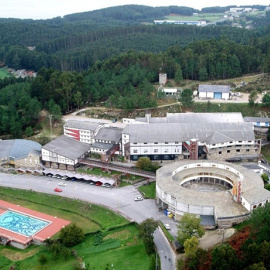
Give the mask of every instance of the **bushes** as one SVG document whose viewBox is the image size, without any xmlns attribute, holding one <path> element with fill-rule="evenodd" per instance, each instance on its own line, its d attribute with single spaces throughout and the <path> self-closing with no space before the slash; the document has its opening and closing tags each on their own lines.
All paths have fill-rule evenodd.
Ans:
<svg viewBox="0 0 270 270">
<path fill-rule="evenodd" d="M 63 244 L 67 247 L 70 247 L 75 245 L 81 242 L 84 238 L 84 234 L 82 229 L 75 224 L 72 224 L 60 230 L 60 239 Z"/>
</svg>

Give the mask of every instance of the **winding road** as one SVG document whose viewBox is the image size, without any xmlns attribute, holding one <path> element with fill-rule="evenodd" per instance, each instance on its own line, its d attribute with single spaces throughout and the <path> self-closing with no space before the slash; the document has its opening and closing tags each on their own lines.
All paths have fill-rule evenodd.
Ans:
<svg viewBox="0 0 270 270">
<path fill-rule="evenodd" d="M 127 219 L 135 221 L 139 223 L 148 218 L 153 218 L 157 220 L 161 220 L 165 223 L 170 223 L 175 229 L 175 226 L 169 218 L 164 215 L 162 211 L 158 211 L 154 200 L 146 200 L 135 202 L 134 198 L 142 194 L 133 186 L 128 186 L 121 188 L 105 188 L 97 186 L 93 186 L 85 183 L 79 182 L 68 181 L 66 187 L 61 187 L 64 192 L 56 194 L 53 190 L 61 180 L 44 176 L 27 175 L 17 174 L 10 174 L 0 173 L 0 186 L 31 190 L 51 194 L 82 200 L 102 205 L 124 215 Z M 166 238 L 159 227 L 154 234 L 154 239 L 161 262 L 161 269 L 166 270 L 175 270 L 175 255 Z"/>
</svg>

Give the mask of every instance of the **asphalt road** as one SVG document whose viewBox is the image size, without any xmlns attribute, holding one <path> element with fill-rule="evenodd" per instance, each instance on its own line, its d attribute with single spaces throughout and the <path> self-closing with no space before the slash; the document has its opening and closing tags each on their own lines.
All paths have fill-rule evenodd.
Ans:
<svg viewBox="0 0 270 270">
<path fill-rule="evenodd" d="M 148 218 L 160 219 L 165 223 L 169 223 L 172 228 L 172 233 L 176 234 L 176 226 L 174 222 L 164 215 L 163 211 L 158 211 L 154 200 L 144 200 L 135 202 L 134 198 L 141 195 L 137 189 L 133 186 L 128 186 L 121 188 L 106 188 L 98 186 L 94 186 L 79 182 L 67 181 L 67 187 L 61 187 L 57 184 L 64 181 L 59 179 L 41 176 L 14 174 L 16 175 L 10 174 L 0 173 L 0 186 L 4 186 L 37 191 L 71 198 L 75 198 L 102 205 L 114 210 L 126 216 L 129 220 L 133 220 L 139 223 Z M 171 248 L 161 229 L 157 229 L 154 234 L 154 239 L 161 261 L 161 268 L 165 270 L 175 270 L 175 254 Z M 61 193 L 54 192 L 55 187 L 59 187 L 64 191 Z"/>
</svg>

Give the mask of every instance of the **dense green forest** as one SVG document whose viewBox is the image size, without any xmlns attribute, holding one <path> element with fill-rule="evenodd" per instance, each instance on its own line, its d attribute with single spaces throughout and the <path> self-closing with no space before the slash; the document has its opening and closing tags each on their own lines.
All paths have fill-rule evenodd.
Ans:
<svg viewBox="0 0 270 270">
<path fill-rule="evenodd" d="M 197 40 L 219 39 L 225 37 L 237 43 L 246 44 L 253 43 L 255 38 L 264 37 L 269 33 L 269 28 L 252 30 L 233 28 L 229 26 L 212 26 L 202 27 L 182 25 L 153 25 L 153 20 L 162 19 L 171 14 L 191 16 L 195 12 L 200 12 L 192 8 L 172 6 L 155 8 L 137 5 L 122 6 L 75 14 L 67 15 L 62 18 L 58 17 L 48 20 L 34 20 L 0 19 L 0 62 L 16 69 L 22 68 L 38 70 L 42 67 L 52 67 L 65 71 L 81 71 L 86 70 L 99 60 L 105 60 L 109 58 L 132 50 L 136 52 L 151 52 L 155 53 L 164 52 L 171 46 L 177 46 L 184 47 Z M 267 26 L 270 22 L 270 16 L 269 11 L 264 18 L 253 19 L 256 27 Z M 28 50 L 29 46 L 35 47 L 35 50 Z M 262 9 L 266 6 L 253 6 Z M 229 6 L 223 9 L 229 10 Z"/>
<path fill-rule="evenodd" d="M 166 72 L 169 79 L 174 79 L 179 85 L 183 79 L 204 81 L 231 78 L 241 76 L 249 73 L 270 72 L 270 25 L 251 30 L 242 29 L 225 26 L 212 26 L 202 27 L 182 25 L 146 25 L 139 22 L 160 18 L 168 13 L 175 12 L 185 14 L 196 10 L 183 7 L 152 8 L 144 6 L 129 5 L 116 8 L 112 8 L 80 14 L 75 14 L 43 21 L 8 19 L 0 19 L 0 63 L 16 69 L 26 68 L 38 71 L 38 76 L 34 79 L 23 80 L 11 78 L 0 81 L 0 134 L 10 134 L 14 137 L 19 137 L 26 133 L 30 134 L 35 130 L 39 129 L 38 119 L 40 110 L 45 109 L 57 117 L 70 111 L 101 100 L 106 106 L 131 110 L 137 108 L 144 108 L 155 107 L 157 103 L 155 90 L 153 84 L 158 82 L 158 72 Z M 26 46 L 35 46 L 35 50 L 29 50 Z M 270 14 L 266 13 L 265 19 L 270 19 Z M 109 19 L 104 21 L 104 17 Z"/>
</svg>

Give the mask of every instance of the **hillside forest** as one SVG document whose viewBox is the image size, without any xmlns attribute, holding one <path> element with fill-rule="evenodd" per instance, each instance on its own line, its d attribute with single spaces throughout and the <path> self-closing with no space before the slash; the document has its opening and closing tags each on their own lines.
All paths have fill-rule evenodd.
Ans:
<svg viewBox="0 0 270 270">
<path fill-rule="evenodd" d="M 107 107 L 129 110 L 141 108 L 153 108 L 157 106 L 156 88 L 154 86 L 158 81 L 160 71 L 168 74 L 168 79 L 173 80 L 179 87 L 184 80 L 207 81 L 238 77 L 252 73 L 268 73 L 270 69 L 270 24 L 250 30 L 221 25 L 214 25 L 203 27 L 184 25 L 154 25 L 149 22 L 155 19 L 162 19 L 167 15 L 171 13 L 189 14 L 197 11 L 192 9 L 183 7 L 169 7 L 157 9 L 144 6 L 131 5 L 79 14 L 73 14 L 49 20 L 34 20 L 0 19 L 0 64 L 16 69 L 28 69 L 38 71 L 37 78 L 28 79 L 16 79 L 12 77 L 0 80 L 0 134 L 7 134 L 17 138 L 30 135 L 39 128 L 40 111 L 44 109 L 59 118 L 63 114 L 96 102 L 103 102 Z M 270 20 L 270 13 L 266 12 L 264 20 Z"/>
</svg>

